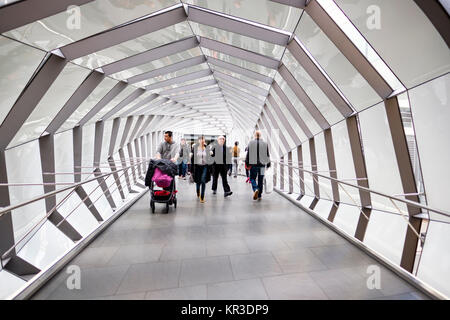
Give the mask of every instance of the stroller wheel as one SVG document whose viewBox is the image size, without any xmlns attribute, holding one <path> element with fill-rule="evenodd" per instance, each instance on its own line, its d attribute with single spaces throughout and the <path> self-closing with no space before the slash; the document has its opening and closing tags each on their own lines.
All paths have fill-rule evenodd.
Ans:
<svg viewBox="0 0 450 320">
<path fill-rule="evenodd" d="M 169 204 L 168 202 L 166 205 L 166 208 L 165 213 L 168 213 L 169 211 L 169 207 L 170 209 Z"/>
<path fill-rule="evenodd" d="M 154 201 L 151 201 L 150 204 L 152 213 L 155 213 L 155 205 Z"/>
</svg>

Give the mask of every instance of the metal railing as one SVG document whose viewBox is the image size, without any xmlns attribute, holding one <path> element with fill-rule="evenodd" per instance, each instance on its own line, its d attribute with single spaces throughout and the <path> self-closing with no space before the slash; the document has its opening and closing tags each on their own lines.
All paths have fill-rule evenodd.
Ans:
<svg viewBox="0 0 450 320">
<path fill-rule="evenodd" d="M 2 185 L 9 186 L 32 186 L 37 185 L 41 186 L 48 185 L 70 185 L 41 195 L 20 203 L 1 208 L 0 211 L 0 217 L 8 213 L 36 202 L 52 197 L 56 197 L 56 195 L 64 192 L 71 191 L 66 195 L 50 210 L 46 213 L 44 217 L 35 223 L 11 247 L 0 256 L 0 261 L 3 268 L 3 261 L 11 257 L 11 253 L 28 238 L 31 239 L 30 235 L 38 231 L 40 227 L 55 212 L 75 193 L 78 188 L 95 181 L 99 182 L 83 199 L 66 215 L 56 225 L 57 228 L 63 223 L 83 204 L 89 209 L 104 196 L 111 197 L 119 188 L 122 189 L 128 184 L 126 176 L 128 172 L 140 166 L 147 165 L 150 160 L 145 158 L 128 158 L 116 160 L 108 160 L 107 164 L 114 163 L 115 168 L 120 167 L 122 168 L 111 170 L 111 167 L 104 167 L 96 166 L 83 168 L 91 168 L 95 170 L 102 168 L 109 168 L 110 172 L 99 174 L 93 178 L 77 183 L 26 183 L 20 184 L 14 183 Z M 97 172 L 88 172 L 60 173 L 63 174 L 82 174 L 95 175 Z M 103 192 L 95 199 L 89 199 L 99 188 Z M 106 180 L 113 175 L 113 181 L 108 186 Z M 131 164 L 126 167 L 121 167 L 128 159 Z M 105 192 L 101 187 L 103 182 L 106 186 Z M 84 203 L 88 200 L 92 201 L 90 205 Z M 114 184 L 116 186 L 112 191 L 111 188 Z M 59 173 L 44 173 L 57 175 Z M 115 173 L 119 177 L 114 177 Z M 125 181 L 121 180 L 125 177 Z M 108 190 L 109 194 L 105 194 Z M 101 182 L 101 179 L 105 180 Z"/>
</svg>

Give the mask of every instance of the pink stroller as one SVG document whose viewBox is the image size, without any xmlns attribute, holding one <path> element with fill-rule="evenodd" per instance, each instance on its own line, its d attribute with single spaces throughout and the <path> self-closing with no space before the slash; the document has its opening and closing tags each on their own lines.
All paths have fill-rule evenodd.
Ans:
<svg viewBox="0 0 450 320">
<path fill-rule="evenodd" d="M 177 200 L 176 195 L 177 191 L 175 187 L 175 181 L 174 177 L 168 175 L 163 173 L 156 167 L 151 183 L 150 188 L 151 195 L 150 206 L 153 214 L 155 211 L 155 203 L 163 203 L 166 204 L 165 213 L 169 213 L 169 208 L 172 203 L 176 209 L 177 204 Z M 155 185 L 164 189 L 155 190 Z"/>
</svg>

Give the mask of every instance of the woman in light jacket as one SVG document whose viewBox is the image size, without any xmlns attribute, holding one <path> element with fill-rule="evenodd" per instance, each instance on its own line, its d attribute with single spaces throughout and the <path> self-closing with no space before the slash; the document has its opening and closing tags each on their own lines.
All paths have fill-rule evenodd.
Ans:
<svg viewBox="0 0 450 320">
<path fill-rule="evenodd" d="M 211 176 L 211 167 L 209 163 L 210 158 L 208 152 L 205 142 L 204 135 L 198 138 L 198 143 L 193 146 L 193 150 L 191 160 L 191 174 L 196 185 L 197 196 L 200 200 L 201 204 L 205 202 L 205 197 L 206 183 L 210 182 Z"/>
</svg>

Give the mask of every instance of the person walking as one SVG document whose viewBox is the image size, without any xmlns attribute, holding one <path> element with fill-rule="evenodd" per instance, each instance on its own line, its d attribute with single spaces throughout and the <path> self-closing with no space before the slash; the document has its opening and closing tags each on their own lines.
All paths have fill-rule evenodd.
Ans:
<svg viewBox="0 0 450 320">
<path fill-rule="evenodd" d="M 233 194 L 227 180 L 228 165 L 231 164 L 231 154 L 230 150 L 226 147 L 226 140 L 224 136 L 219 136 L 216 143 L 213 146 L 212 156 L 214 160 L 213 165 L 213 181 L 212 188 L 213 194 L 217 194 L 218 177 L 221 176 L 222 180 L 222 184 L 224 191 L 224 196 L 227 197 Z"/>
<path fill-rule="evenodd" d="M 179 169 L 178 171 L 180 180 L 181 179 L 186 179 L 187 164 L 188 162 L 189 156 L 190 150 L 189 152 L 189 147 L 186 143 L 186 141 L 184 138 L 180 140 L 180 146 L 179 151 L 178 164 Z"/>
<path fill-rule="evenodd" d="M 270 158 L 268 146 L 266 142 L 261 139 L 261 133 L 258 129 L 254 134 L 255 139 L 251 141 L 248 146 L 248 150 L 245 162 L 248 168 L 250 166 L 250 181 L 252 185 L 253 193 L 253 200 L 261 200 L 261 198 L 263 191 L 264 172 L 266 167 L 269 168 L 270 166 Z"/>
<path fill-rule="evenodd" d="M 236 141 L 232 150 L 232 159 L 234 175 L 234 178 L 237 178 L 239 161 L 240 152 L 240 148 L 238 147 L 239 143 L 240 142 Z"/>
<path fill-rule="evenodd" d="M 205 202 L 205 195 L 206 183 L 210 182 L 211 176 L 211 169 L 208 163 L 208 154 L 206 146 L 204 136 L 200 136 L 197 144 L 193 145 L 193 150 L 191 160 L 191 174 L 196 185 L 197 196 L 200 200 L 201 204 Z"/>
<path fill-rule="evenodd" d="M 244 161 L 244 165 L 246 174 L 246 183 L 250 183 L 250 180 L 249 169 L 246 163 Z M 247 157 L 248 149 L 248 145 L 245 149 L 246 155 Z"/>
<path fill-rule="evenodd" d="M 164 159 L 169 160 L 175 163 L 177 162 L 179 155 L 179 148 L 178 144 L 174 140 L 172 131 L 164 131 L 164 141 L 160 143 L 156 151 L 155 158 L 158 159 Z M 176 188 L 175 178 L 169 187 L 162 189 L 169 191 Z"/>
</svg>

